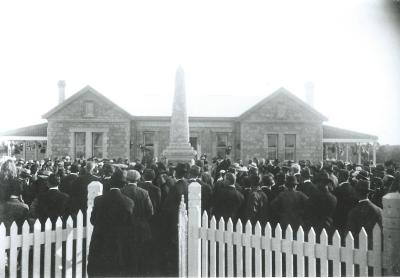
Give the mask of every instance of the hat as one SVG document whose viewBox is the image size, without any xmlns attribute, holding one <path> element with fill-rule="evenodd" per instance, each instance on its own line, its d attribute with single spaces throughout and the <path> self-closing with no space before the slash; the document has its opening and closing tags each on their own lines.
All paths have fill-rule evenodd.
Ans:
<svg viewBox="0 0 400 278">
<path fill-rule="evenodd" d="M 196 177 L 200 176 L 201 169 L 200 167 L 196 165 L 192 165 L 189 171 L 190 175 L 194 177 Z"/>
<path fill-rule="evenodd" d="M 290 175 L 286 177 L 286 185 L 291 186 L 297 185 L 298 183 L 296 176 L 292 175 Z"/>
<path fill-rule="evenodd" d="M 144 180 L 149 181 L 153 180 L 155 177 L 155 171 L 153 169 L 147 168 L 143 171 L 143 176 Z"/>
<path fill-rule="evenodd" d="M 369 173 L 367 171 L 363 170 L 361 170 L 356 177 L 359 180 L 365 180 L 369 181 Z"/>
<path fill-rule="evenodd" d="M 127 173 L 127 177 L 128 183 L 129 181 L 134 182 L 139 180 L 141 176 L 139 172 L 136 170 L 128 170 Z"/>
<path fill-rule="evenodd" d="M 38 175 L 38 177 L 43 178 L 48 178 L 52 173 L 53 172 L 46 170 L 41 171 Z"/>
<path fill-rule="evenodd" d="M 320 184 L 325 185 L 330 183 L 333 181 L 329 178 L 329 174 L 324 170 L 320 171 L 315 177 L 315 182 Z"/>
<path fill-rule="evenodd" d="M 176 175 L 180 176 L 184 176 L 187 172 L 187 169 L 185 164 L 183 163 L 178 163 L 175 168 Z"/>
<path fill-rule="evenodd" d="M 23 178 L 30 178 L 31 176 L 31 171 L 29 169 L 23 168 L 21 170 L 20 177 Z"/>
<path fill-rule="evenodd" d="M 361 193 L 367 193 L 372 191 L 370 187 L 370 182 L 367 180 L 359 180 L 355 186 L 355 191 Z"/>
<path fill-rule="evenodd" d="M 249 164 L 248 166 L 249 170 L 251 168 L 257 168 L 257 166 L 255 162 L 253 162 Z"/>
</svg>

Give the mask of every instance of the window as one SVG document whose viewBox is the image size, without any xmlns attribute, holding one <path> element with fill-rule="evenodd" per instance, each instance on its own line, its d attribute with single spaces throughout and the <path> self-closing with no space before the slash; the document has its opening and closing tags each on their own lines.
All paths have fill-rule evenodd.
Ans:
<svg viewBox="0 0 400 278">
<path fill-rule="evenodd" d="M 228 146 L 228 134 L 226 133 L 217 133 L 217 156 L 224 157 L 226 156 L 226 150 Z"/>
<path fill-rule="evenodd" d="M 279 158 L 277 157 L 278 151 L 278 134 L 268 134 L 267 137 L 267 143 L 268 141 L 267 150 L 267 156 L 269 160 L 273 160 Z"/>
<path fill-rule="evenodd" d="M 296 135 L 294 134 L 286 134 L 285 137 L 285 160 L 295 160 L 296 142 Z"/>
<path fill-rule="evenodd" d="M 103 158 L 103 133 L 94 132 L 93 134 L 92 132 L 92 156 L 95 157 L 99 158 Z"/>
<path fill-rule="evenodd" d="M 154 132 L 145 132 L 144 135 L 143 142 L 145 147 L 154 147 Z"/>
<path fill-rule="evenodd" d="M 84 116 L 87 117 L 94 117 L 94 103 L 90 101 L 88 101 L 84 103 Z"/>
<path fill-rule="evenodd" d="M 84 132 L 76 132 L 75 135 L 75 158 L 83 158 L 85 157 L 86 149 L 86 133 Z"/>
</svg>

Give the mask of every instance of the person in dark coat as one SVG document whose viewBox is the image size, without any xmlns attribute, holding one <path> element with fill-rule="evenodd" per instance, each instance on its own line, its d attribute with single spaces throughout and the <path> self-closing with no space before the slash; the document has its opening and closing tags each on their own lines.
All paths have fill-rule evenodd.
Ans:
<svg viewBox="0 0 400 278">
<path fill-rule="evenodd" d="M 338 179 L 339 184 L 337 188 L 334 189 L 333 193 L 337 199 L 337 207 L 334 213 L 334 226 L 340 233 L 343 237 L 346 227 L 348 214 L 351 209 L 355 207 L 358 202 L 358 197 L 357 199 L 356 193 L 352 185 L 348 182 L 349 176 L 349 171 L 342 169 L 339 170 Z"/>
<path fill-rule="evenodd" d="M 150 275 L 151 271 L 149 260 L 152 260 L 151 253 L 150 255 L 148 245 L 152 237 L 152 233 L 149 222 L 151 217 L 153 216 L 153 206 L 151 200 L 147 191 L 137 186 L 137 183 L 140 179 L 140 173 L 135 170 L 128 170 L 126 179 L 128 183 L 121 190 L 122 193 L 132 199 L 135 204 L 135 208 L 133 212 L 133 247 L 134 255 L 131 261 L 131 275 L 136 276 L 146 276 Z"/>
<path fill-rule="evenodd" d="M 146 168 L 143 173 L 144 182 L 139 182 L 138 185 L 141 188 L 147 191 L 148 192 L 153 205 L 154 213 L 156 215 L 159 213 L 161 201 L 161 189 L 153 184 L 153 182 L 152 182 L 155 177 L 155 173 L 153 169 Z"/>
<path fill-rule="evenodd" d="M 89 249 L 87 270 L 89 277 L 110 277 L 114 276 L 119 277 L 128 276 L 132 276 L 132 259 L 135 255 L 135 250 L 133 250 L 134 243 L 133 242 L 134 238 L 133 223 L 132 223 L 135 204 L 133 200 L 122 193 L 120 189 L 126 184 L 122 179 L 123 177 L 119 171 L 113 174 L 110 191 L 94 199 L 94 204 L 90 220 L 93 226 L 93 231 Z"/>
<path fill-rule="evenodd" d="M 263 176 L 261 182 L 261 190 L 265 193 L 267 197 L 269 202 L 272 200 L 272 193 L 271 189 L 275 184 L 274 179 L 272 174 L 267 174 Z"/>
<path fill-rule="evenodd" d="M 285 186 L 286 178 L 285 174 L 283 172 L 279 172 L 275 177 L 275 181 L 276 183 L 271 188 L 271 201 L 270 199 L 271 203 L 280 193 L 285 191 L 289 189 Z"/>
<path fill-rule="evenodd" d="M 58 188 L 60 181 L 60 177 L 55 174 L 51 174 L 48 179 L 49 190 L 45 192 L 38 194 L 36 198 L 33 201 L 30 208 L 30 213 L 33 218 L 39 219 L 42 224 L 43 229 L 45 222 L 49 217 L 52 222 L 54 228 L 58 217 L 62 217 L 65 220 L 69 213 L 69 196 L 65 193 L 61 192 Z"/>
<path fill-rule="evenodd" d="M 245 216 L 246 220 L 250 220 L 254 226 L 258 220 L 263 227 L 269 220 L 269 205 L 267 196 L 261 189 L 259 185 L 260 180 L 259 176 L 255 175 L 249 176 L 251 188 L 245 205 Z"/>
<path fill-rule="evenodd" d="M 329 236 L 334 231 L 333 226 L 333 215 L 335 211 L 337 203 L 336 197 L 329 192 L 329 187 L 332 182 L 327 173 L 324 171 L 319 173 L 315 180 L 317 184 L 318 188 L 316 192 L 312 193 L 307 202 L 306 213 L 306 226 L 309 228 L 313 227 L 314 231 L 318 234 L 324 229 L 325 229 Z"/>
<path fill-rule="evenodd" d="M 78 179 L 79 168 L 77 164 L 72 164 L 70 168 L 70 174 L 68 175 L 62 179 L 59 187 L 60 191 L 65 193 L 69 195 L 72 195 L 73 189 L 72 191 L 72 186 L 74 182 Z"/>
<path fill-rule="evenodd" d="M 231 173 L 226 173 L 224 181 L 224 186 L 219 187 L 215 192 L 213 198 L 213 206 L 212 213 L 215 217 L 218 222 L 222 216 L 227 224 L 228 219 L 231 218 L 234 224 L 237 220 L 239 210 L 244 202 L 244 198 L 242 194 L 236 189 L 235 184 L 236 180 L 235 176 Z"/>
<path fill-rule="evenodd" d="M 95 166 L 93 161 L 88 161 L 83 171 L 83 173 L 72 183 L 70 196 L 71 200 L 70 204 L 71 208 L 71 214 L 77 214 L 80 209 L 85 213 L 87 209 L 87 203 L 88 185 L 93 181 L 99 181 L 99 178 L 93 175 L 93 173 Z"/>
<path fill-rule="evenodd" d="M 360 231 L 363 226 L 368 236 L 368 244 L 370 248 L 372 245 L 372 234 L 374 226 L 378 223 L 381 228 L 382 226 L 382 209 L 375 205 L 368 199 L 368 195 L 370 191 L 370 184 L 368 180 L 361 180 L 356 183 L 355 190 L 359 200 L 357 205 L 349 211 L 347 222 L 347 231 L 350 231 L 353 235 L 355 239 L 356 248 L 358 244 L 358 236 Z"/>
<path fill-rule="evenodd" d="M 100 181 L 103 185 L 103 193 L 108 192 L 110 188 L 111 184 L 110 179 L 111 181 L 111 177 L 114 172 L 114 167 L 110 163 L 106 163 L 103 167 L 103 175 Z"/>
<path fill-rule="evenodd" d="M 188 183 L 184 177 L 187 173 L 187 169 L 186 165 L 182 163 L 178 163 L 175 168 L 175 176 L 176 180 L 174 185 L 171 188 L 166 198 L 163 212 L 163 239 L 162 241 L 164 246 L 163 259 L 164 264 L 163 267 L 164 276 L 178 276 L 178 229 L 177 231 L 179 206 L 181 201 L 181 197 L 183 194 L 186 207 L 188 203 Z"/>
<path fill-rule="evenodd" d="M 0 202 L 0 223 L 4 222 L 5 228 L 6 226 L 7 235 L 9 235 L 9 230 L 14 220 L 18 227 L 18 233 L 21 233 L 22 227 L 25 220 L 28 220 L 29 214 L 29 209 L 28 205 L 24 203 L 21 199 L 22 187 L 20 182 L 16 179 L 11 179 L 13 180 L 9 180 L 5 189 L 5 201 Z"/>
<path fill-rule="evenodd" d="M 317 187 L 311 180 L 311 173 L 309 168 L 305 168 L 301 170 L 301 176 L 302 180 L 298 186 L 297 185 L 297 190 L 304 193 L 308 197 L 310 197 L 312 194 L 317 192 Z"/>
<path fill-rule="evenodd" d="M 304 225 L 304 216 L 306 205 L 308 198 L 305 194 L 296 190 L 297 181 L 295 176 L 288 176 L 286 179 L 286 184 L 287 190 L 280 193 L 271 203 L 271 209 L 277 217 L 277 221 L 281 226 L 283 230 L 290 224 L 293 231 L 297 231 L 298 227 Z"/>
</svg>

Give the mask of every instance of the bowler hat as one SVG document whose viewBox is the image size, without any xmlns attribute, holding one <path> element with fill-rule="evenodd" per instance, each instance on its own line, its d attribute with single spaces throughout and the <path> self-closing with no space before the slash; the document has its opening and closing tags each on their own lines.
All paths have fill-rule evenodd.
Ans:
<svg viewBox="0 0 400 278">
<path fill-rule="evenodd" d="M 356 177 L 359 180 L 365 180 L 369 181 L 369 173 L 367 171 L 363 170 L 361 170 Z"/>
<path fill-rule="evenodd" d="M 290 175 L 286 177 L 286 185 L 289 186 L 293 186 L 298 184 L 298 182 L 296 176 L 292 175 Z"/>
</svg>

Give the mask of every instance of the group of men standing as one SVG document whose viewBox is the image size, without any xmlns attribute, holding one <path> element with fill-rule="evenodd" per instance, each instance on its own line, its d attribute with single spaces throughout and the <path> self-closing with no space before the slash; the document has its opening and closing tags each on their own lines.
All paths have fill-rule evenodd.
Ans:
<svg viewBox="0 0 400 278">
<path fill-rule="evenodd" d="M 53 223 L 60 217 L 65 220 L 70 214 L 74 219 L 80 210 L 89 218 L 94 227 L 89 250 L 87 269 L 89 276 L 178 276 L 178 211 L 182 195 L 187 205 L 190 182 L 196 182 L 201 185 L 201 210 L 218 221 L 222 216 L 226 222 L 230 220 L 255 223 L 259 221 L 263 228 L 268 221 L 273 227 L 279 223 L 284 230 L 289 224 L 295 232 L 301 225 L 306 231 L 312 227 L 318 235 L 324 228 L 330 236 L 337 229 L 343 236 L 350 230 L 356 239 L 361 227 L 365 227 L 370 239 L 374 225 L 382 223 L 382 198 L 385 193 L 400 189 L 400 175 L 391 167 L 378 167 L 371 169 L 354 165 L 325 163 L 320 165 L 308 165 L 293 163 L 283 166 L 280 162 L 249 161 L 246 167 L 240 161 L 233 163 L 228 159 L 215 161 L 210 167 L 200 159 L 194 165 L 179 163 L 175 166 L 156 163 L 145 165 L 138 163 L 115 164 L 110 161 L 103 163 L 87 161 L 66 164 L 52 162 L 37 169 L 32 165 L 20 165 L 16 174 L 12 174 L 12 163 L 3 164 L 0 173 L 0 197 L 5 197 L 0 209 L 0 220 L 9 223 L 16 221 L 21 224 L 26 218 L 39 219 L 43 224 L 49 217 Z M 101 183 L 103 194 L 95 198 L 91 216 L 86 214 L 89 183 Z M 3 207 L 6 203 L 13 206 L 17 198 L 26 213 L 21 213 L 15 209 L 6 211 Z M 7 195 L 2 189 L 7 188 Z"/>
</svg>

